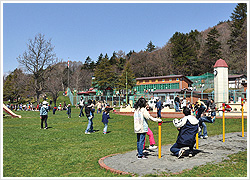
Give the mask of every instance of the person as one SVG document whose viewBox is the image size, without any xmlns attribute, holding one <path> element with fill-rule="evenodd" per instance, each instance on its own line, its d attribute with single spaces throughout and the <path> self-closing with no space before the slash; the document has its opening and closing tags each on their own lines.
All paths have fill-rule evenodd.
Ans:
<svg viewBox="0 0 250 180">
<path fill-rule="evenodd" d="M 150 142 L 149 149 L 152 150 L 156 149 L 159 147 L 155 146 L 155 141 L 153 133 L 149 127 L 148 126 L 148 130 L 147 134 L 149 137 L 149 144 Z M 146 107 L 147 111 L 151 111 L 150 110 L 148 103 L 147 103 Z M 144 145 L 143 146 L 143 150 L 145 150 L 146 136 L 145 138 Z"/>
<path fill-rule="evenodd" d="M 180 112 L 179 107 L 180 102 L 179 95 L 177 95 L 174 100 L 175 104 L 175 106 L 176 112 Z"/>
<path fill-rule="evenodd" d="M 71 118 L 71 108 L 70 104 L 68 104 L 67 109 L 68 118 Z"/>
<path fill-rule="evenodd" d="M 80 112 L 79 117 L 84 116 L 83 110 L 84 106 L 84 101 L 82 96 L 79 102 L 79 104 Z"/>
<path fill-rule="evenodd" d="M 137 143 L 138 159 L 146 159 L 148 158 L 144 155 L 143 154 L 143 145 L 145 141 L 145 136 L 148 131 L 148 124 L 147 120 L 151 120 L 157 122 L 161 122 L 162 120 L 157 118 L 153 118 L 146 109 L 147 102 L 145 98 L 139 98 L 137 102 L 135 103 L 134 120 L 134 131 L 137 135 Z"/>
<path fill-rule="evenodd" d="M 85 107 L 85 113 L 88 119 L 88 123 L 87 127 L 85 131 L 85 134 L 89 134 L 93 132 L 94 132 L 93 129 L 93 125 L 94 111 L 93 106 L 94 106 L 92 102 L 93 101 L 89 99 L 87 105 Z"/>
<path fill-rule="evenodd" d="M 171 101 L 169 96 L 167 96 L 166 103 L 166 108 L 168 106 L 170 108 Z"/>
<path fill-rule="evenodd" d="M 99 111 L 100 114 L 102 111 L 102 105 L 101 101 L 98 101 L 97 104 L 97 115 Z"/>
<path fill-rule="evenodd" d="M 43 129 L 43 123 L 44 121 L 45 123 L 45 128 L 44 129 L 48 129 L 47 121 L 48 117 L 48 103 L 45 101 L 43 101 L 43 104 L 41 108 L 40 109 L 40 113 L 41 125 L 41 129 Z"/>
<path fill-rule="evenodd" d="M 108 123 L 108 119 L 110 119 L 109 113 L 109 109 L 107 108 L 105 108 L 105 109 L 102 116 L 102 121 L 104 125 L 103 134 L 107 134 Z"/>
<path fill-rule="evenodd" d="M 187 101 L 185 96 L 182 101 L 182 109 L 185 109 L 183 108 L 187 106 Z"/>
<path fill-rule="evenodd" d="M 53 111 L 53 113 L 54 115 L 57 109 L 57 106 L 54 106 Z"/>
<path fill-rule="evenodd" d="M 179 131 L 176 142 L 170 149 L 170 150 L 173 154 L 179 158 L 180 158 L 184 155 L 185 149 L 182 148 L 185 147 L 189 147 L 189 157 L 192 157 L 193 155 L 193 148 L 196 141 L 196 134 L 198 131 L 199 121 L 195 116 L 191 115 L 191 111 L 189 108 L 185 107 L 184 106 L 183 113 L 186 116 L 179 120 L 178 119 L 174 119 L 173 122 L 174 126 L 177 127 L 178 132 Z"/>
<path fill-rule="evenodd" d="M 157 117 L 160 118 L 161 118 L 161 112 L 162 106 L 161 102 L 159 98 L 157 98 L 156 102 L 157 100 L 156 104 L 157 112 Z"/>
</svg>

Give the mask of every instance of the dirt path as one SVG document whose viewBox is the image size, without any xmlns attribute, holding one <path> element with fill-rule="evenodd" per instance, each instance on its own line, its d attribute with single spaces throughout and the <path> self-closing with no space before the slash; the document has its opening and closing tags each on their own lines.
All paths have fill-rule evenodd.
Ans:
<svg viewBox="0 0 250 180">
<path fill-rule="evenodd" d="M 177 173 L 182 171 L 186 169 L 191 169 L 195 166 L 203 165 L 209 162 L 217 163 L 222 161 L 223 159 L 227 158 L 227 155 L 236 153 L 240 151 L 245 151 L 247 148 L 247 133 L 245 133 L 243 138 L 240 132 L 235 133 L 227 133 L 225 137 L 225 142 L 222 142 L 223 137 L 220 135 L 214 136 L 207 139 L 199 139 L 199 148 L 197 151 L 195 148 L 195 156 L 191 158 L 185 156 L 179 159 L 175 156 L 174 157 L 170 151 L 171 145 L 162 146 L 162 156 L 159 160 L 158 155 L 158 150 L 146 152 L 148 159 L 144 160 L 138 160 L 136 155 L 137 151 L 135 150 L 124 154 L 120 154 L 104 158 L 103 159 L 103 163 L 106 169 L 113 170 L 115 173 L 115 170 L 119 170 L 124 172 L 135 173 L 140 176 L 143 176 L 147 174 L 155 174 L 159 172 L 173 173 Z"/>
</svg>

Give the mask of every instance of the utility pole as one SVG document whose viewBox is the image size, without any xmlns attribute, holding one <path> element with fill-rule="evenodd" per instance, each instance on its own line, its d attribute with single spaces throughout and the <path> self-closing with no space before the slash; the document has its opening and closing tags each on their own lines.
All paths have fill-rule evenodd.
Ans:
<svg viewBox="0 0 250 180">
<path fill-rule="evenodd" d="M 127 103 L 128 96 L 127 87 L 127 70 L 126 72 L 126 105 Z"/>
<path fill-rule="evenodd" d="M 68 70 L 68 89 L 69 87 L 69 56 L 68 59 L 68 66 L 67 64 Z"/>
</svg>

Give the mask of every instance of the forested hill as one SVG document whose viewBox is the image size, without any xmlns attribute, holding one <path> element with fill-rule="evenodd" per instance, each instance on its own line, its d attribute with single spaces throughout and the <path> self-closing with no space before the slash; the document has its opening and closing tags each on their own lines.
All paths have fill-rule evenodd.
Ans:
<svg viewBox="0 0 250 180">
<path fill-rule="evenodd" d="M 130 60 L 135 77 L 158 76 L 176 74 L 182 74 L 187 76 L 198 75 L 213 71 L 213 66 L 217 60 L 221 58 L 225 60 L 229 67 L 229 72 L 238 74 L 247 73 L 247 21 L 245 20 L 242 27 L 240 35 L 234 39 L 235 45 L 231 44 L 232 38 L 232 21 L 222 22 L 201 32 L 193 30 L 185 34 L 177 31 L 166 44 L 165 47 L 157 48 L 150 42 L 146 51 L 142 51 L 132 54 Z"/>
</svg>

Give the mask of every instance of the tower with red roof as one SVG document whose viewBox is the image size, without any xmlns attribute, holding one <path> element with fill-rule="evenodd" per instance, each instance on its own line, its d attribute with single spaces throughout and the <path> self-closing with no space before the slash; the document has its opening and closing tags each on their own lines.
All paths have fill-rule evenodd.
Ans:
<svg viewBox="0 0 250 180">
<path fill-rule="evenodd" d="M 217 105 L 218 108 L 222 103 L 228 103 L 228 95 L 229 97 L 228 90 L 228 66 L 224 59 L 220 59 L 218 60 L 217 60 L 214 66 L 214 97 L 215 103 L 219 103 Z"/>
</svg>

